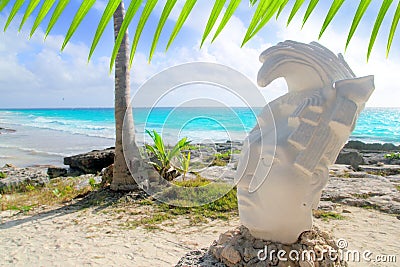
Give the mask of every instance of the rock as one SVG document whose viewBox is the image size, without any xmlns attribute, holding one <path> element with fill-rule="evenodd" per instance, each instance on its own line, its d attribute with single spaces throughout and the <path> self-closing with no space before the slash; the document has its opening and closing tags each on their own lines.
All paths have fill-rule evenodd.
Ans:
<svg viewBox="0 0 400 267">
<path fill-rule="evenodd" d="M 343 177 L 335 177 L 333 173 L 328 181 L 328 183 L 322 193 L 321 202 L 330 201 L 336 203 L 367 208 L 373 208 L 391 214 L 400 214 L 400 202 L 395 200 L 400 199 L 400 193 L 395 187 L 398 183 L 396 176 L 382 177 L 384 176 L 374 175 L 363 172 L 348 172 L 343 174 Z M 387 165 L 384 169 L 378 169 L 377 172 L 384 171 L 389 173 L 391 172 L 395 172 L 400 166 L 394 166 L 392 171 Z M 361 166 L 362 168 L 366 168 L 366 166 Z M 375 169 L 380 167 L 372 167 Z M 373 169 L 369 169 L 370 172 Z"/>
<path fill-rule="evenodd" d="M 371 143 L 366 143 L 359 141 L 349 141 L 344 147 L 346 148 L 359 150 L 360 151 L 400 151 L 400 146 L 396 146 L 392 144 L 388 143 L 382 144 L 378 143 L 374 143 L 370 144 Z"/>
<path fill-rule="evenodd" d="M 339 155 L 336 160 L 336 164 L 341 164 L 350 165 L 356 170 L 357 170 L 360 164 L 364 164 L 364 160 L 363 157 L 357 150 L 353 149 L 342 149 L 339 154 Z"/>
<path fill-rule="evenodd" d="M 221 257 L 228 261 L 228 262 L 232 264 L 236 264 L 240 262 L 241 260 L 241 256 L 239 252 L 233 246 L 229 245 L 223 249 L 221 253 Z"/>
<path fill-rule="evenodd" d="M 219 241 L 215 241 L 208 250 L 204 249 L 190 252 L 183 257 L 176 266 L 182 267 L 185 266 L 201 266 L 205 267 L 218 266 L 249 266 L 254 267 L 263 266 L 282 266 L 286 267 L 315 266 L 347 266 L 346 262 L 340 260 L 341 257 L 332 258 L 326 257 L 322 260 L 317 257 L 309 259 L 300 257 L 292 260 L 288 255 L 294 255 L 293 251 L 297 251 L 299 255 L 306 255 L 308 251 L 312 251 L 317 255 L 323 251 L 335 250 L 338 251 L 334 238 L 327 233 L 320 230 L 316 227 L 309 231 L 303 232 L 295 244 L 288 245 L 254 238 L 246 227 L 242 226 L 236 229 L 231 230 L 221 235 Z M 262 248 L 258 249 L 254 248 L 256 243 L 262 244 Z M 285 252 L 284 256 L 280 254 L 281 260 L 277 256 L 279 251 Z M 240 248 L 244 253 L 239 253 Z M 224 244 L 219 244 L 223 240 Z"/>
<path fill-rule="evenodd" d="M 0 126 L 0 134 L 3 134 L 14 133 L 17 131 L 13 129 L 1 128 Z"/>
<path fill-rule="evenodd" d="M 95 174 L 99 172 L 104 168 L 108 167 L 109 165 L 113 164 L 114 160 L 114 148 L 110 148 L 103 150 L 94 150 L 88 153 L 86 153 L 64 158 L 64 164 L 70 166 L 70 168 L 79 171 L 84 174 L 88 174 L 90 173 Z"/>
<path fill-rule="evenodd" d="M 46 168 L 18 168 L 14 167 L 6 167 L 1 169 L 1 173 L 2 172 L 6 174 L 6 178 L 0 180 L 0 192 L 5 192 L 22 191 L 26 190 L 26 185 L 37 186 L 43 186 L 49 182 L 49 178 L 46 172 Z"/>
<path fill-rule="evenodd" d="M 59 177 L 63 177 L 67 176 L 68 172 L 69 171 L 65 168 L 57 167 L 49 167 L 47 170 L 47 174 L 48 174 L 50 179 Z"/>
<path fill-rule="evenodd" d="M 102 179 L 101 180 L 101 185 L 102 187 L 106 187 L 110 185 L 112 181 L 113 177 L 113 170 L 114 164 L 111 164 L 111 165 L 107 167 L 102 169 L 101 174 Z"/>
</svg>

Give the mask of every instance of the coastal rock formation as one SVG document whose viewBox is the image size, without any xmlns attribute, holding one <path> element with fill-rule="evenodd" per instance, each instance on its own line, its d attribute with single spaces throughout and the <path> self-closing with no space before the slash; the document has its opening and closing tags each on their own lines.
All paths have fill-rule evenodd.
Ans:
<svg viewBox="0 0 400 267">
<path fill-rule="evenodd" d="M 276 79 L 283 77 L 288 84 L 288 93 L 269 103 L 257 117 L 257 123 L 244 142 L 243 148 L 236 175 L 240 221 L 244 226 L 248 227 L 253 237 L 289 244 L 295 242 L 301 233 L 312 229 L 312 209 L 317 208 L 321 193 L 328 181 L 329 175 L 328 167 L 334 163 L 340 151 L 348 139 L 355 125 L 357 119 L 374 89 L 374 76 L 357 78 L 341 55 L 337 56 L 326 48 L 314 42 L 306 44 L 286 40 L 268 49 L 261 54 L 260 60 L 263 64 L 258 74 L 258 84 L 264 88 Z"/>
<path fill-rule="evenodd" d="M 43 186 L 49 182 L 49 178 L 47 174 L 45 168 L 37 168 L 33 167 L 29 168 L 18 168 L 11 165 L 7 165 L 0 169 L 2 173 L 6 174 L 6 178 L 0 179 L 0 192 L 16 191 L 21 190 L 25 190 L 25 186 L 29 185 L 36 186 Z"/>
<path fill-rule="evenodd" d="M 352 166 L 356 171 L 358 169 L 360 164 L 364 164 L 365 163 L 364 160 L 363 155 L 356 150 L 354 149 L 347 149 L 345 148 L 341 150 L 337 158 L 335 163 L 338 164 L 343 164 Z"/>
<path fill-rule="evenodd" d="M 382 143 L 366 143 L 359 141 L 349 141 L 345 146 L 345 148 L 354 149 L 356 149 L 361 152 L 364 151 L 400 151 L 400 147 L 390 143 L 380 144 Z"/>
<path fill-rule="evenodd" d="M 339 165 L 331 166 L 330 173 L 330 178 L 328 184 L 322 193 L 321 200 L 333 202 L 353 206 L 379 210 L 387 213 L 400 215 L 400 180 L 399 176 L 400 172 L 400 166 L 367 166 L 361 165 L 360 168 L 368 169 L 369 173 L 363 172 L 355 172 Z M 376 175 L 377 174 L 384 174 L 385 171 L 393 175 L 386 176 Z"/>
<path fill-rule="evenodd" d="M 48 167 L 47 173 L 50 179 L 59 177 L 63 177 L 67 176 L 68 172 L 68 169 L 59 167 Z"/>
<path fill-rule="evenodd" d="M 13 129 L 3 128 L 0 127 L 0 134 L 13 133 L 17 132 L 16 131 L 16 130 Z"/>
<path fill-rule="evenodd" d="M 267 266 L 288 266 L 292 267 L 315 266 L 347 266 L 346 262 L 342 261 L 340 255 L 341 251 L 337 246 L 334 238 L 327 233 L 320 230 L 316 227 L 309 231 L 302 233 L 296 243 L 289 245 L 285 245 L 275 242 L 266 241 L 254 238 L 246 227 L 242 226 L 220 235 L 219 239 L 212 244 L 207 252 L 206 250 L 193 251 L 182 258 L 176 266 L 180 267 L 187 266 L 201 266 L 205 267 L 218 266 L 238 267 L 241 266 L 262 267 Z M 327 251 L 332 251 L 331 256 Z"/>
<path fill-rule="evenodd" d="M 103 150 L 94 150 L 88 153 L 81 154 L 69 157 L 64 158 L 64 164 L 69 165 L 71 169 L 81 172 L 83 174 L 91 174 L 89 173 L 95 174 L 99 172 L 104 168 L 108 167 L 110 165 L 114 162 L 114 148 L 110 148 Z"/>
</svg>

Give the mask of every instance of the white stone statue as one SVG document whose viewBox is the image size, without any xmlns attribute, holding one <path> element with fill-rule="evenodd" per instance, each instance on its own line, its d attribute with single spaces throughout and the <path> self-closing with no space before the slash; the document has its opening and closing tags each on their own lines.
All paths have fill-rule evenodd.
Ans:
<svg viewBox="0 0 400 267">
<path fill-rule="evenodd" d="M 355 126 L 357 118 L 374 89 L 373 76 L 357 78 L 340 54 L 336 56 L 326 48 L 316 43 L 306 44 L 290 41 L 286 41 L 268 49 L 261 54 L 260 59 L 263 65 L 258 74 L 258 84 L 264 87 L 281 76 L 287 81 L 288 93 L 269 103 L 258 117 L 258 123 L 245 140 L 237 171 L 239 211 L 241 223 L 248 228 L 254 237 L 288 244 L 294 243 L 302 232 L 312 228 L 312 209 L 317 208 L 322 190 L 326 186 L 329 174 L 328 166 L 333 164 Z"/>
</svg>

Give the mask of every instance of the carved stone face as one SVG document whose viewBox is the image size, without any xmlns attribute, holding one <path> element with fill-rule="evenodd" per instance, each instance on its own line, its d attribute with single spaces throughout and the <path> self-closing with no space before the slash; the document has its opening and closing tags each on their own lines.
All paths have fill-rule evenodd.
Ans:
<svg viewBox="0 0 400 267">
<path fill-rule="evenodd" d="M 312 228 L 312 210 L 318 206 L 320 195 L 327 182 L 329 165 L 333 164 L 354 127 L 358 116 L 374 89 L 373 75 L 357 79 L 340 54 L 337 58 L 332 52 L 316 43 L 306 44 L 286 41 L 264 51 L 260 57 L 263 64 L 258 77 L 259 86 L 265 86 L 277 78 L 284 77 L 288 84 L 288 93 L 268 104 L 258 118 L 257 124 L 245 141 L 237 171 L 239 211 L 241 221 L 255 237 L 285 243 L 294 243 L 302 232 Z"/>
</svg>

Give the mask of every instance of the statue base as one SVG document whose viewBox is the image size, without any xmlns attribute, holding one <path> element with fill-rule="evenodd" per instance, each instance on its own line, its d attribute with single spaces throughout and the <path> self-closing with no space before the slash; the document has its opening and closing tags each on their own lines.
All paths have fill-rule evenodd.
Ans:
<svg viewBox="0 0 400 267">
<path fill-rule="evenodd" d="M 337 246 L 332 236 L 327 233 L 322 231 L 315 227 L 310 231 L 303 232 L 296 243 L 289 245 L 254 238 L 246 227 L 242 226 L 236 229 L 228 231 L 220 235 L 219 239 L 212 244 L 209 249 L 203 249 L 189 252 L 186 256 L 182 258 L 176 266 L 178 267 L 189 266 L 197 266 L 202 267 L 215 266 L 220 267 L 255 266 L 282 266 L 299 267 L 312 266 L 333 266 L 335 267 L 348 266 L 346 262 L 342 260 L 341 252 Z"/>
</svg>

